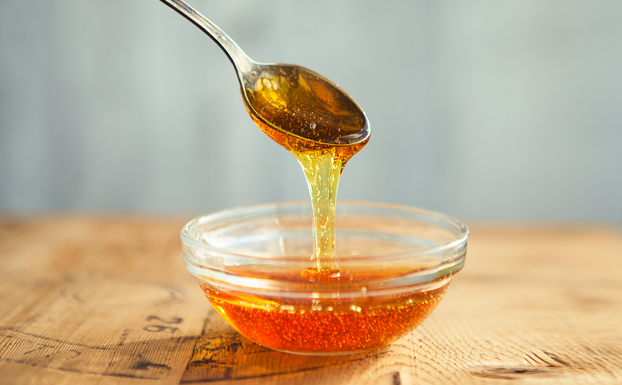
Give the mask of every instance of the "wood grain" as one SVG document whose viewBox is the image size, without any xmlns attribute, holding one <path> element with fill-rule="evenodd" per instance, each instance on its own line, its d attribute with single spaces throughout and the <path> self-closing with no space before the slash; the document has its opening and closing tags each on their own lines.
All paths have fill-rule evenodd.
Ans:
<svg viewBox="0 0 622 385">
<path fill-rule="evenodd" d="M 321 384 L 552 384 L 622 384 L 622 232 L 618 229 L 591 226 L 553 227 L 526 225 L 473 226 L 465 270 L 458 274 L 441 305 L 427 321 L 410 335 L 387 347 L 363 354 L 319 357 L 284 354 L 258 346 L 236 333 L 210 308 L 194 279 L 184 270 L 177 233 L 185 220 L 146 218 L 95 218 L 62 217 L 0 218 L 0 384 L 136 384 Z"/>
<path fill-rule="evenodd" d="M 185 384 L 319 384 L 495 384 L 499 383 L 526 384 L 617 384 L 622 383 L 622 235 L 619 230 L 603 228 L 552 228 L 528 226 L 514 227 L 474 226 L 472 232 L 466 267 L 455 279 L 446 297 L 432 316 L 411 334 L 386 348 L 360 355 L 324 357 L 297 356 L 270 351 L 248 341 L 223 325 L 210 329 L 198 340 L 192 360 L 182 380 Z"/>
<path fill-rule="evenodd" d="M 206 311 L 205 301 L 197 290 L 196 283 L 183 267 L 178 236 L 183 221 L 90 219 L 50 217 L 29 219 L 5 218 L 0 225 L 0 251 L 2 267 L 0 277 L 0 383 L 13 384 L 40 383 L 42 379 L 55 384 L 120 384 L 179 383 L 197 336 L 201 333 Z"/>
</svg>

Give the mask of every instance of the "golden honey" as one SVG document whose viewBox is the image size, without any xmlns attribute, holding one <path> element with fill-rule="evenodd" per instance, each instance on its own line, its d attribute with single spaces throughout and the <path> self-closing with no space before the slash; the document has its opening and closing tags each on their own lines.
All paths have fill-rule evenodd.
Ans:
<svg viewBox="0 0 622 385">
<path fill-rule="evenodd" d="M 443 297 L 450 283 L 450 278 L 446 277 L 437 282 L 433 282 L 423 290 L 416 290 L 390 295 L 364 295 L 365 285 L 359 288 L 362 294 L 357 298 L 340 299 L 328 298 L 293 298 L 279 297 L 279 293 L 253 295 L 239 291 L 224 290 L 217 284 L 200 281 L 201 287 L 213 306 L 224 319 L 244 336 L 264 346 L 275 350 L 307 354 L 334 354 L 359 352 L 375 348 L 394 341 L 420 325 L 436 307 Z M 340 276 L 318 275 L 313 271 L 281 273 L 270 278 L 306 287 L 310 284 L 310 275 L 314 275 L 313 281 L 323 280 L 324 290 L 332 284 L 337 292 L 341 283 L 362 282 L 382 278 L 382 270 L 360 271 L 354 274 L 342 268 Z M 400 273 L 394 270 L 383 273 L 390 277 Z M 238 269 L 232 273 L 239 275 L 245 275 Z M 409 270 L 402 270 L 402 274 Z"/>
</svg>

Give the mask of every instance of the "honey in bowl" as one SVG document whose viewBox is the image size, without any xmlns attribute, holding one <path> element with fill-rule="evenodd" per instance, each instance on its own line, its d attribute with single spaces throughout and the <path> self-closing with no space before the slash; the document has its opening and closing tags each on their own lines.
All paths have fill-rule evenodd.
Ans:
<svg viewBox="0 0 622 385">
<path fill-rule="evenodd" d="M 450 278 L 439 279 L 429 290 L 392 295 L 382 295 L 371 297 L 362 296 L 356 301 L 347 300 L 298 298 L 289 300 L 275 295 L 266 294 L 262 295 L 250 294 L 243 291 L 219 291 L 211 284 L 200 283 L 202 289 L 218 313 L 244 336 L 266 347 L 280 351 L 311 354 L 339 354 L 360 352 L 382 346 L 395 340 L 409 332 L 422 323 L 435 308 L 443 297 L 449 285 Z M 378 276 L 378 272 L 371 271 L 361 272 L 355 276 L 350 276 L 342 267 L 340 276 L 335 278 L 324 275 L 315 276 L 316 282 L 328 283 L 331 279 L 336 294 L 340 291 L 339 281 L 365 282 L 371 279 L 393 277 L 408 274 L 407 270 L 386 272 L 386 277 Z M 308 283 L 311 276 L 315 275 L 315 268 L 302 272 L 296 271 L 273 278 L 301 284 Z M 245 274 L 239 271 L 231 271 L 232 274 Z"/>
</svg>

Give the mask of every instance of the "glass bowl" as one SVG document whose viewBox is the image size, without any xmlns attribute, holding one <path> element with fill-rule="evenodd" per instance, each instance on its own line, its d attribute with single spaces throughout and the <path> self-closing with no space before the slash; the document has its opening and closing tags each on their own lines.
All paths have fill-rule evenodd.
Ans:
<svg viewBox="0 0 622 385">
<path fill-rule="evenodd" d="M 237 331 L 254 342 L 275 350 L 292 353 L 318 355 L 356 353 L 366 351 L 393 342 L 422 323 L 442 299 L 453 277 L 464 265 L 469 231 L 463 223 L 451 217 L 428 210 L 388 204 L 364 202 L 338 202 L 336 217 L 336 250 L 339 273 L 328 276 L 314 274 L 312 216 L 310 203 L 287 202 L 237 208 L 195 218 L 183 227 L 181 234 L 185 266 L 198 279 L 200 286 L 215 309 Z"/>
</svg>

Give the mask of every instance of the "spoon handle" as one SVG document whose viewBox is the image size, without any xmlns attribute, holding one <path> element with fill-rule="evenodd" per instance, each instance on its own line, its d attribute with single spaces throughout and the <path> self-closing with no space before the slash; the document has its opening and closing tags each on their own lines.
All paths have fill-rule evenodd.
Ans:
<svg viewBox="0 0 622 385">
<path fill-rule="evenodd" d="M 218 44 L 228 57 L 240 75 L 250 72 L 253 62 L 231 38 L 222 30 L 216 25 L 182 0 L 160 0 L 194 24 L 214 40 Z"/>
</svg>

